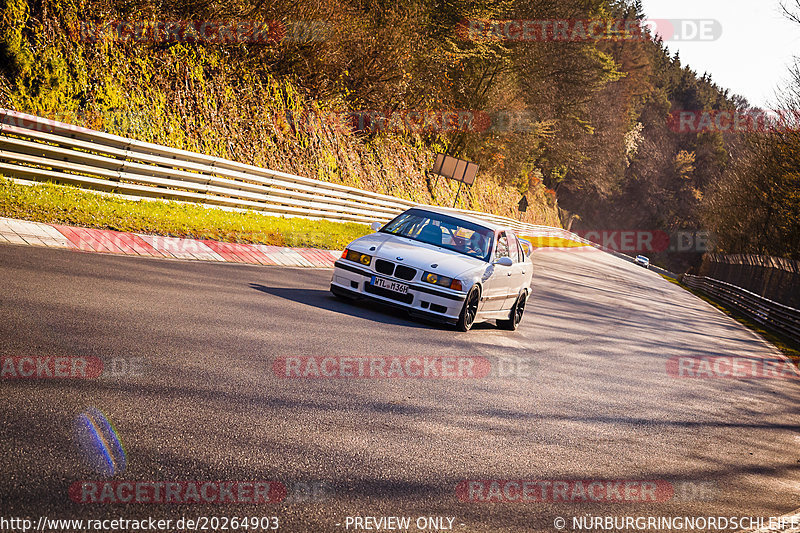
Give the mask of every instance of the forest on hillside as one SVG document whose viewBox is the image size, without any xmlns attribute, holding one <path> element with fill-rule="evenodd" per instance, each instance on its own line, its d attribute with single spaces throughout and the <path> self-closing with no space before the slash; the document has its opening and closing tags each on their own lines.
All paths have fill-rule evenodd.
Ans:
<svg viewBox="0 0 800 533">
<path fill-rule="evenodd" d="M 725 253 L 752 253 L 800 259 L 800 134 L 795 127 L 734 128 L 721 121 L 680 123 L 681 112 L 717 118 L 754 111 L 745 100 L 714 84 L 710 74 L 693 72 L 660 38 L 612 22 L 646 20 L 639 0 L 298 0 L 290 3 L 267 0 L 4 0 L 0 25 L 0 106 L 41 115 L 84 121 L 111 132 L 428 202 L 453 203 L 456 185 L 432 178 L 429 171 L 436 151 L 475 161 L 481 168 L 476 185 L 462 196 L 459 205 L 578 230 L 637 230 L 689 235 L 710 230 L 715 250 Z M 572 39 L 547 38 L 515 39 L 492 30 L 492 21 L 535 21 L 607 21 L 601 37 Z M 691 246 L 679 251 L 667 249 L 653 256 L 656 262 L 681 271 L 697 264 L 705 247 Z M 250 23 L 264 30 L 257 37 L 220 37 L 219 24 Z M 800 110 L 800 71 L 777 106 L 785 110 Z M 202 21 L 215 21 L 215 39 L 198 37 Z M 531 206 L 524 214 L 516 210 L 523 195 Z M 447 122 L 452 115 L 468 120 Z"/>
</svg>

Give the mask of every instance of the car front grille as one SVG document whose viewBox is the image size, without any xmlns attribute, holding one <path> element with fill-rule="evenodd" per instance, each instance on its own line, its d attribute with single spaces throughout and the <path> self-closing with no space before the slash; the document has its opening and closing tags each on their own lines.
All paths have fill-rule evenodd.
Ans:
<svg viewBox="0 0 800 533">
<path fill-rule="evenodd" d="M 412 268 L 402 265 L 397 265 L 395 272 L 395 276 L 401 279 L 409 281 L 413 279 L 416 274 L 416 270 Z"/>
<path fill-rule="evenodd" d="M 387 260 L 377 259 L 375 263 L 375 267 L 376 271 L 382 274 L 388 275 L 392 275 L 394 271 L 395 265 Z"/>
<path fill-rule="evenodd" d="M 403 265 L 395 265 L 394 263 L 381 259 L 377 259 L 375 263 L 375 269 L 378 273 L 396 277 L 408 281 L 414 280 L 417 270 Z"/>
</svg>

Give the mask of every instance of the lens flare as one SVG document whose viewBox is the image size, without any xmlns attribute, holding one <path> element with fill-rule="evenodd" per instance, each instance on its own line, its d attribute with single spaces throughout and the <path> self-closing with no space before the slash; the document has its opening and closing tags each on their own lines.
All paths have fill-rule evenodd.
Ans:
<svg viewBox="0 0 800 533">
<path fill-rule="evenodd" d="M 100 410 L 92 407 L 77 415 L 74 422 L 74 431 L 75 441 L 79 452 L 85 464 L 96 473 L 108 477 L 122 473 L 126 467 L 126 458 L 124 449 L 112 425 Z"/>
</svg>

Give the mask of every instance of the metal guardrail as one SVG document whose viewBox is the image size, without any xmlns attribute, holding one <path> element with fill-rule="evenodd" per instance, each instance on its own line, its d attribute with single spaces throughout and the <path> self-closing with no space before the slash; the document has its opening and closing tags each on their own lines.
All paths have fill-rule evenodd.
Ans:
<svg viewBox="0 0 800 533">
<path fill-rule="evenodd" d="M 412 201 L 355 188 L 266 169 L 226 159 L 139 141 L 10 110 L 0 109 L 0 174 L 25 182 L 50 181 L 73 184 L 86 188 L 134 198 L 164 199 L 234 209 L 249 209 L 272 215 L 364 223 L 389 221 L 402 211 L 421 204 Z M 507 217 L 464 210 L 452 209 L 504 225 L 525 234 L 558 236 L 587 243 L 584 239 L 562 229 L 524 223 Z"/>
<path fill-rule="evenodd" d="M 725 282 L 706 277 L 701 277 L 684 274 L 682 280 L 688 287 L 702 291 L 714 298 L 731 305 L 756 321 L 772 328 L 800 343 L 800 310 L 769 300 L 747 290 Z"/>
</svg>

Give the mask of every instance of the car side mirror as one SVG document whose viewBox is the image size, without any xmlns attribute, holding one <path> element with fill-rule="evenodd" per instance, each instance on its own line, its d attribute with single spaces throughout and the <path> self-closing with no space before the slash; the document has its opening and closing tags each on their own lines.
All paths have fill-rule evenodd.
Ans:
<svg viewBox="0 0 800 533">
<path fill-rule="evenodd" d="M 513 265 L 513 261 L 509 257 L 505 256 L 507 257 L 502 257 L 497 259 L 492 263 L 495 265 L 509 267 Z"/>
<path fill-rule="evenodd" d="M 372 231 L 376 232 L 380 230 L 382 228 L 382 224 L 380 222 L 374 221 L 376 222 L 372 222 L 370 226 L 372 230 Z"/>
</svg>

